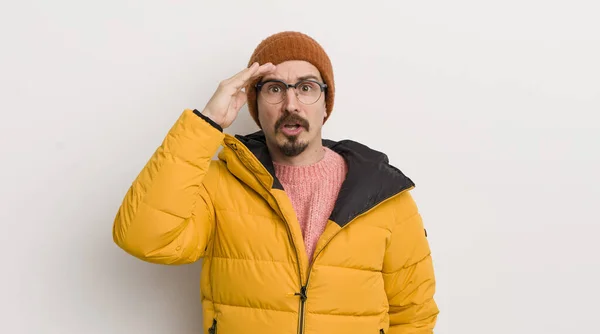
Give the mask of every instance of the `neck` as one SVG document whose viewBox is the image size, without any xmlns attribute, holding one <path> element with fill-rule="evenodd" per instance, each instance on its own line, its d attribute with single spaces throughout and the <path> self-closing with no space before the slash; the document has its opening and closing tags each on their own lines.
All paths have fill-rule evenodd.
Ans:
<svg viewBox="0 0 600 334">
<path fill-rule="evenodd" d="M 273 162 L 286 165 L 297 166 L 304 166 L 313 164 L 323 159 L 325 153 L 321 141 L 314 143 L 310 143 L 308 147 L 300 154 L 292 157 L 286 156 L 279 150 L 279 148 L 268 143 L 267 144 Z"/>
</svg>

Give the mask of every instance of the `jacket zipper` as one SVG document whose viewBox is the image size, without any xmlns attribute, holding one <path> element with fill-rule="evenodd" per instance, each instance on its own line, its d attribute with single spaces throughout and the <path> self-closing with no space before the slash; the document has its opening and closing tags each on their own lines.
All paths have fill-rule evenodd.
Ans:
<svg viewBox="0 0 600 334">
<path fill-rule="evenodd" d="M 306 285 L 303 285 L 300 261 L 300 257 L 297 250 L 288 221 L 282 214 L 282 217 L 288 233 L 288 237 L 291 243 L 295 253 L 297 263 L 298 275 L 300 286 L 300 292 L 294 294 L 300 296 L 299 316 L 298 325 L 298 334 L 303 334 L 304 330 L 303 328 L 304 318 L 304 313 L 306 298 Z M 277 203 L 278 208 L 281 213 L 282 211 L 277 200 L 275 198 L 275 203 Z"/>
<path fill-rule="evenodd" d="M 212 326 L 208 329 L 208 333 L 211 334 L 217 334 L 217 321 L 218 320 L 214 319 L 213 320 Z"/>
<path fill-rule="evenodd" d="M 307 285 L 305 285 L 301 287 L 300 292 L 295 294 L 296 295 L 300 296 L 300 308 L 299 317 L 298 332 L 299 334 L 303 334 L 304 332 L 304 322 L 305 304 L 307 299 L 306 290 Z"/>
<path fill-rule="evenodd" d="M 293 294 L 300 297 L 299 306 L 298 333 L 299 334 L 304 334 L 304 323 L 305 303 L 307 298 L 306 293 L 306 288 L 307 284 L 303 286 L 301 267 L 300 262 L 300 258 L 289 224 L 282 211 L 278 201 L 273 197 L 279 211 L 286 227 L 288 238 L 290 241 L 294 250 L 296 256 L 298 275 L 300 286 L 300 292 Z M 270 190 L 265 188 L 270 194 Z"/>
</svg>

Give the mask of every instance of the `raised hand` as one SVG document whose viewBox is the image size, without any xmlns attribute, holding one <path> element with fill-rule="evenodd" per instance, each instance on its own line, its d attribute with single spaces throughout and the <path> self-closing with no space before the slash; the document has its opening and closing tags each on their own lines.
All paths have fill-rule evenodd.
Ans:
<svg viewBox="0 0 600 334">
<path fill-rule="evenodd" d="M 241 108 L 247 101 L 247 97 L 246 93 L 243 89 L 249 81 L 274 71 L 276 67 L 271 63 L 260 65 L 256 62 L 249 67 L 229 78 L 220 82 L 217 89 L 206 105 L 202 113 L 223 128 L 229 127 L 237 117 Z"/>
</svg>

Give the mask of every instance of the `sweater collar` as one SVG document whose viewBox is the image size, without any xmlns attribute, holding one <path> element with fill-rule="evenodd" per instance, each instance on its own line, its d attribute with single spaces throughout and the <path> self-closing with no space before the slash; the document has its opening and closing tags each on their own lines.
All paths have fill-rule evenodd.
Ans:
<svg viewBox="0 0 600 334">
<path fill-rule="evenodd" d="M 344 167 L 345 161 L 341 156 L 327 147 L 323 147 L 324 155 L 321 160 L 309 165 L 301 166 L 296 166 L 273 162 L 276 176 L 283 184 L 289 184 L 312 183 L 318 182 L 331 176 L 337 174 L 340 169 Z"/>
</svg>

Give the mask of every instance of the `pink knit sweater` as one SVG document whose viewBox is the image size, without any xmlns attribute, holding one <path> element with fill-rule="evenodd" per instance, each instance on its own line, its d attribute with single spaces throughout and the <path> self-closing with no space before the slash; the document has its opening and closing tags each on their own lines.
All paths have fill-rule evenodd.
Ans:
<svg viewBox="0 0 600 334">
<path fill-rule="evenodd" d="M 302 230 L 305 246 L 309 259 L 312 259 L 316 244 L 324 230 L 347 172 L 347 167 L 344 158 L 329 148 L 324 147 L 325 153 L 323 159 L 311 165 L 305 166 L 293 166 L 274 163 L 276 175 L 282 184 L 292 203 Z"/>
</svg>

